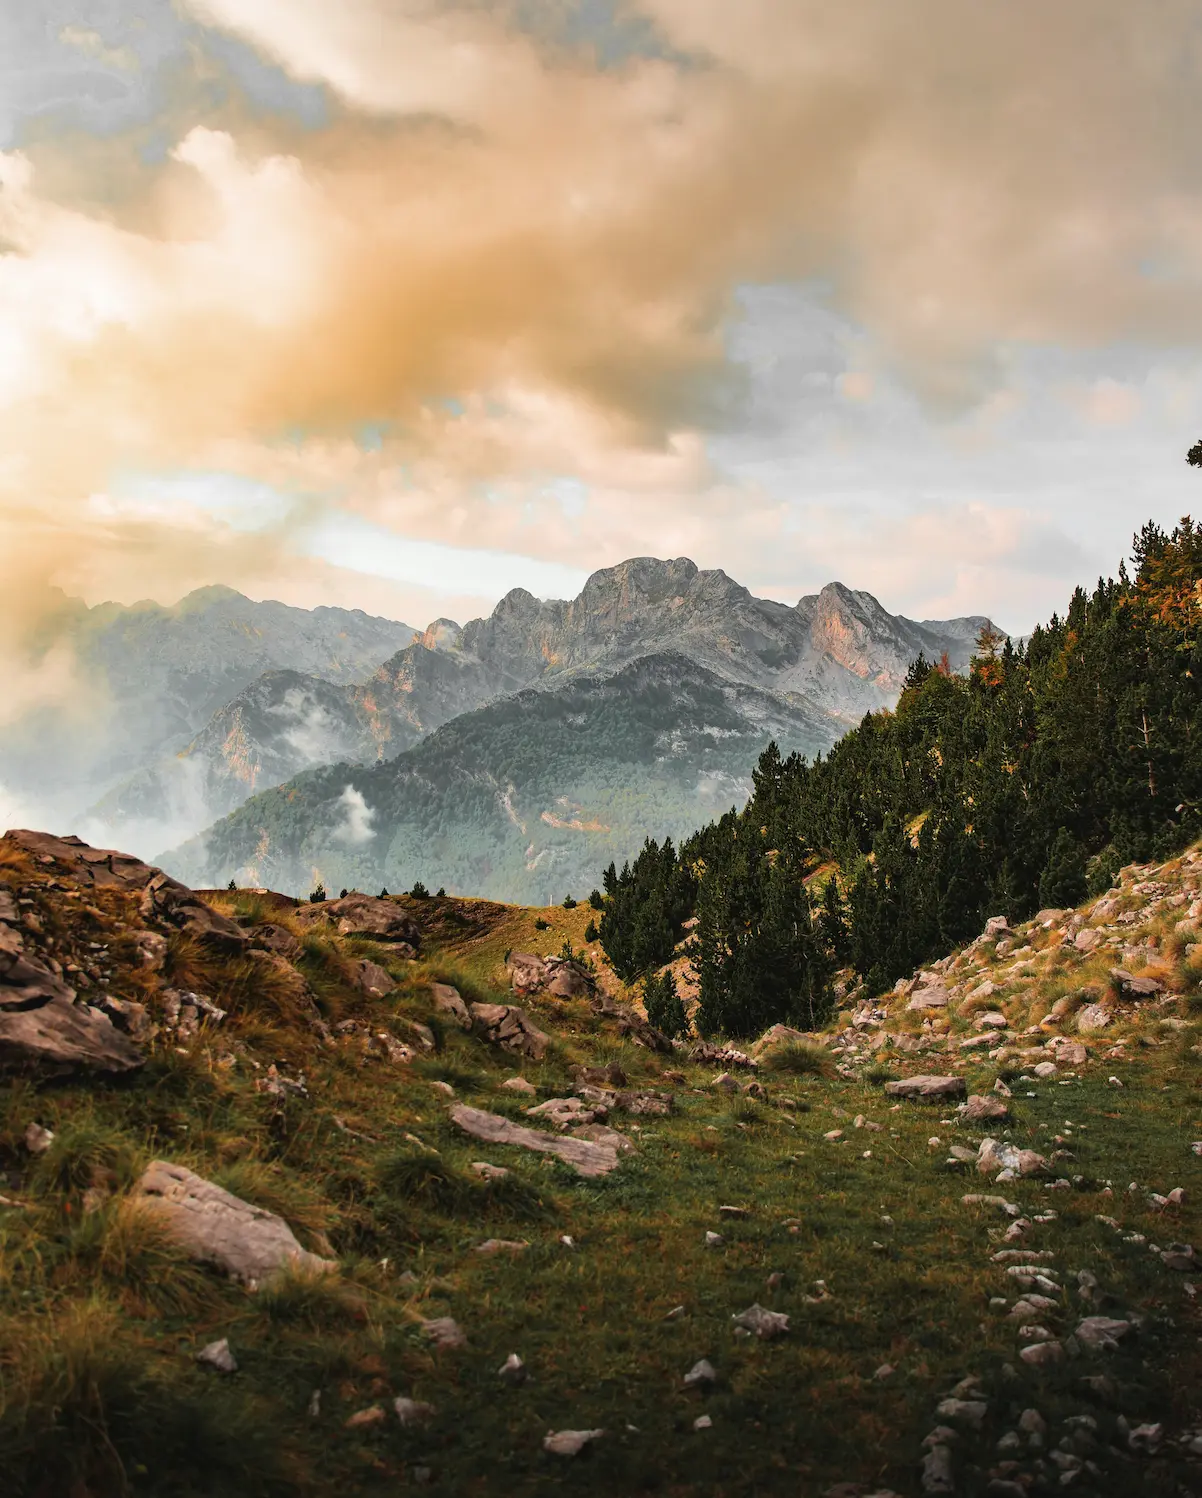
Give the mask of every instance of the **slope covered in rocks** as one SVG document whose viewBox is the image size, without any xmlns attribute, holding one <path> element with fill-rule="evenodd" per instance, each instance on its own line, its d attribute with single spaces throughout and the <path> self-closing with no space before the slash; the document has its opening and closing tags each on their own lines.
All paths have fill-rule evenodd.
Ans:
<svg viewBox="0 0 1202 1498">
<path fill-rule="evenodd" d="M 920 1494 L 1186 1494 L 1202 1490 L 1197 1274 L 1202 853 L 1123 871 L 1100 901 L 985 934 L 882 995 L 855 988 L 844 973 L 839 1013 L 821 1035 L 771 1034 L 746 1047 L 660 1038 L 584 934 L 590 908 L 528 910 L 480 901 L 354 896 L 315 906 L 252 890 L 198 896 L 133 859 L 31 833 L 0 839 L 0 1465 L 14 1494 L 389 1493 L 415 1485 L 435 1493 Z M 76 1050 L 52 1050 L 67 1027 Z"/>
</svg>

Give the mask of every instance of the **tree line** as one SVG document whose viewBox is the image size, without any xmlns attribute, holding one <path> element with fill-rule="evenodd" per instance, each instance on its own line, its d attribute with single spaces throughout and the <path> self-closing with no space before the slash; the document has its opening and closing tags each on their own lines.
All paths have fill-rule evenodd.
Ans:
<svg viewBox="0 0 1202 1498">
<path fill-rule="evenodd" d="M 778 1020 L 814 1025 L 831 1010 L 831 975 L 848 964 L 876 991 L 977 934 L 990 914 L 1022 919 L 1042 907 L 1064 907 L 1108 887 L 1123 864 L 1169 855 L 1202 832 L 1202 528 L 1186 517 L 1169 533 L 1149 522 L 1133 539 L 1133 570 L 1075 591 L 1066 610 L 1019 643 L 986 629 L 965 675 L 920 657 L 912 664 L 895 710 L 870 713 L 824 757 L 781 756 L 774 743 L 759 757 L 751 800 L 674 847 L 649 840 L 631 865 L 607 870 L 600 938 L 618 973 L 629 981 L 667 964 L 692 921 L 689 946 L 701 991 L 694 1022 L 702 1034 L 749 1035 Z M 1202 443 L 1188 458 L 1202 466 Z"/>
</svg>

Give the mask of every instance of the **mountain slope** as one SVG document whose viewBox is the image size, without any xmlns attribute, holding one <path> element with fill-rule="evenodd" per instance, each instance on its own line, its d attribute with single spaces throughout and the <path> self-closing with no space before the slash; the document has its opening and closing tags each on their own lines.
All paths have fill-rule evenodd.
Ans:
<svg viewBox="0 0 1202 1498">
<path fill-rule="evenodd" d="M 160 860 L 170 871 L 195 884 L 217 884 L 235 876 L 303 894 L 318 875 L 331 887 L 406 887 L 415 880 L 489 896 L 544 901 L 571 892 L 586 893 L 603 864 L 636 851 L 646 833 L 674 835 L 746 798 L 757 753 L 772 739 L 810 755 L 831 745 L 839 727 L 804 701 L 729 682 L 679 655 L 653 655 L 636 660 L 609 676 L 584 676 L 538 690 L 526 690 L 459 717 L 392 761 L 368 767 L 342 764 L 315 770 L 252 800 L 227 819 Z"/>
</svg>

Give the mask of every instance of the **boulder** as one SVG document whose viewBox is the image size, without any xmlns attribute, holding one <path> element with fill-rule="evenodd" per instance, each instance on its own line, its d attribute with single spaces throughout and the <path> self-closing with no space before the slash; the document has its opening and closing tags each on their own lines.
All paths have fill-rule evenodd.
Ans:
<svg viewBox="0 0 1202 1498">
<path fill-rule="evenodd" d="M 1008 1122 L 1011 1116 L 1009 1108 L 1004 1099 L 999 1096 L 983 1095 L 970 1095 L 965 1103 L 958 1107 L 959 1121 L 964 1124 L 972 1124 Z"/>
<path fill-rule="evenodd" d="M 576 1457 L 589 1445 L 603 1437 L 606 1432 L 600 1428 L 587 1430 L 565 1430 L 548 1433 L 543 1440 L 543 1449 L 552 1454 L 568 1457 Z"/>
<path fill-rule="evenodd" d="M 1109 1010 L 1100 1004 L 1090 1004 L 1081 1009 L 1077 1017 L 1077 1029 L 1079 1033 L 1094 1033 L 1108 1027 L 1113 1019 Z"/>
<path fill-rule="evenodd" d="M 619 1110 L 633 1115 L 654 1116 L 667 1116 L 673 1111 L 674 1099 L 671 1093 L 649 1090 L 622 1091 L 615 1094 L 612 1106 Z"/>
<path fill-rule="evenodd" d="M 1088 1060 L 1088 1052 L 1086 1046 L 1079 1041 L 1074 1041 L 1066 1037 L 1057 1036 L 1048 1042 L 1050 1048 L 1052 1048 L 1057 1062 L 1062 1065 L 1072 1067 L 1084 1065 Z"/>
<path fill-rule="evenodd" d="M 760 1036 L 751 1048 L 752 1055 L 757 1057 L 775 1046 L 783 1044 L 812 1043 L 815 1037 L 783 1024 L 775 1024 Z"/>
<path fill-rule="evenodd" d="M 625 1088 L 629 1080 L 618 1062 L 613 1062 L 603 1066 L 574 1066 L 571 1071 L 578 1084 L 614 1089 Z"/>
<path fill-rule="evenodd" d="M 1087 927 L 1079 931 L 1074 938 L 1073 945 L 1078 952 L 1085 954 L 1093 952 L 1104 940 L 1104 934 L 1100 929 Z"/>
<path fill-rule="evenodd" d="M 1010 1178 L 1035 1174 L 1046 1168 L 1047 1162 L 1045 1158 L 1034 1151 L 1019 1148 L 1010 1144 L 987 1137 L 980 1143 L 977 1159 L 977 1171 L 983 1174 L 995 1175 L 1002 1171 Z"/>
<path fill-rule="evenodd" d="M 359 959 L 351 963 L 353 986 L 365 993 L 374 997 L 384 997 L 397 988 L 396 980 L 380 965 L 368 959 Z"/>
<path fill-rule="evenodd" d="M 465 1003 L 457 989 L 446 983 L 432 983 L 430 989 L 436 1012 L 466 1031 L 470 1031 L 472 1027 L 472 1018 Z"/>
<path fill-rule="evenodd" d="M 316 1271 L 336 1270 L 337 1264 L 303 1249 L 282 1217 L 248 1203 L 183 1167 L 166 1161 L 155 1161 L 146 1169 L 135 1189 L 136 1196 L 164 1223 L 170 1236 L 194 1259 L 217 1266 L 236 1279 L 254 1287 L 288 1264 Z"/>
<path fill-rule="evenodd" d="M 546 981 L 546 966 L 544 960 L 535 954 L 519 952 L 511 952 L 505 960 L 505 966 L 514 992 L 521 996 L 526 996 L 541 991 Z"/>
<path fill-rule="evenodd" d="M 596 981 L 583 965 L 571 959 L 559 957 L 547 957 L 544 964 L 546 976 L 544 985 L 547 992 L 564 999 L 587 998 L 596 990 Z"/>
<path fill-rule="evenodd" d="M 489 1042 L 536 1060 L 543 1059 L 551 1038 L 537 1028 L 522 1009 L 516 1006 L 472 1003 L 470 1009 L 474 1028 Z"/>
<path fill-rule="evenodd" d="M 294 962 L 301 957 L 303 950 L 301 942 L 287 927 L 272 923 L 265 923 L 250 928 L 249 933 L 252 946 L 272 952 L 284 958 L 290 962 Z"/>
<path fill-rule="evenodd" d="M 1164 991 L 1164 985 L 1159 980 L 1149 977 L 1136 977 L 1123 968 L 1113 968 L 1109 974 L 1123 999 L 1136 1001 L 1155 997 Z"/>
<path fill-rule="evenodd" d="M 985 1030 L 1004 1030 L 1009 1026 L 1005 1015 L 999 1011 L 989 1011 L 978 1015 L 974 1022 L 974 1028 Z"/>
<path fill-rule="evenodd" d="M 949 991 L 944 983 L 936 979 L 925 983 L 914 991 L 906 1006 L 907 1010 L 916 1011 L 947 1008 L 950 998 Z"/>
<path fill-rule="evenodd" d="M 885 1090 L 888 1096 L 901 1099 L 940 1101 L 955 1098 L 965 1098 L 968 1092 L 963 1078 L 921 1075 L 886 1083 Z"/>
<path fill-rule="evenodd" d="M 996 916 L 988 919 L 985 925 L 983 935 L 986 940 L 1008 934 L 1010 930 L 1008 920 L 1005 916 Z"/>
<path fill-rule="evenodd" d="M 1114 1349 L 1133 1329 L 1129 1322 L 1101 1316 L 1090 1316 L 1080 1322 L 1074 1333 L 1080 1346 L 1091 1352 L 1100 1352 Z"/>
<path fill-rule="evenodd" d="M 250 947 L 250 937 L 237 923 L 213 910 L 194 891 L 162 872 L 153 871 L 153 876 L 142 890 L 140 908 L 143 919 L 156 920 L 179 930 L 207 948 L 225 955 L 244 955 Z"/>
<path fill-rule="evenodd" d="M 464 1105 L 459 1105 L 451 1109 L 450 1117 L 457 1126 L 472 1137 L 491 1144 L 506 1144 L 555 1155 L 564 1160 L 585 1178 L 606 1175 L 618 1165 L 618 1151 L 611 1146 L 585 1139 L 552 1135 L 517 1124 L 506 1118 Z"/>
<path fill-rule="evenodd" d="M 145 1061 L 141 1052 L 100 1010 L 75 1002 L 75 992 L 39 959 L 20 950 L 20 936 L 15 932 L 0 948 L 0 1064 L 37 1067 L 59 1073 L 79 1070 L 107 1074 L 120 1074 L 139 1069 Z M 0 925 L 0 933 L 10 929 Z"/>
<path fill-rule="evenodd" d="M 771 1311 L 755 1303 L 743 1311 L 733 1316 L 735 1326 L 751 1333 L 762 1340 L 770 1340 L 789 1331 L 789 1314 Z"/>
<path fill-rule="evenodd" d="M 421 937 L 419 927 L 410 915 L 391 899 L 353 893 L 335 900 L 301 905 L 295 911 L 296 920 L 306 926 L 333 925 L 340 935 L 366 937 L 374 940 L 407 945 L 415 950 L 420 946 Z"/>
</svg>

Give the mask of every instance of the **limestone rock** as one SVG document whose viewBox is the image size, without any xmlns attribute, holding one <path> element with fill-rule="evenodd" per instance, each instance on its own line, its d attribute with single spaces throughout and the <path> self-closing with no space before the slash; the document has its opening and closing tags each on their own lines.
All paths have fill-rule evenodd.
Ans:
<svg viewBox="0 0 1202 1498">
<path fill-rule="evenodd" d="M 473 1003 L 470 1008 L 474 1028 L 489 1042 L 536 1060 L 543 1059 L 551 1038 L 535 1026 L 524 1011 L 516 1006 Z"/>
<path fill-rule="evenodd" d="M 711 1385 L 717 1381 L 717 1374 L 711 1363 L 705 1359 L 701 1359 L 684 1375 L 683 1382 L 688 1387 Z"/>
<path fill-rule="evenodd" d="M 510 1385 L 517 1386 L 525 1382 L 528 1376 L 528 1372 L 522 1359 L 515 1353 L 511 1353 L 497 1371 L 497 1376 Z"/>
<path fill-rule="evenodd" d="M 214 1264 L 239 1280 L 255 1286 L 286 1265 L 322 1272 L 337 1269 L 337 1263 L 305 1251 L 283 1219 L 264 1209 L 249 1204 L 184 1167 L 164 1161 L 155 1161 L 145 1170 L 134 1191 L 164 1223 L 171 1237 L 198 1261 Z"/>
<path fill-rule="evenodd" d="M 56 975 L 33 958 L 0 954 L 0 1066 L 30 1066 L 55 1073 L 82 1071 L 113 1075 L 131 1072 L 145 1064 L 143 1054 L 100 1010 L 72 1002 L 73 993 Z"/>
<path fill-rule="evenodd" d="M 635 1146 L 631 1139 L 619 1131 L 602 1124 L 594 1122 L 571 1127 L 568 1131 L 573 1138 L 585 1140 L 611 1148 L 619 1152 L 633 1152 Z"/>
<path fill-rule="evenodd" d="M 541 991 L 545 984 L 547 975 L 545 961 L 533 953 L 511 952 L 506 959 L 505 966 L 514 992 L 520 996 L 527 996 Z"/>
<path fill-rule="evenodd" d="M 906 1006 L 907 1010 L 914 1011 L 937 1009 L 945 1009 L 948 1005 L 950 998 L 949 990 L 941 981 L 935 980 L 920 987 L 913 993 Z"/>
<path fill-rule="evenodd" d="M 257 948 L 270 951 L 290 962 L 294 962 L 301 957 L 303 950 L 301 943 L 293 933 L 285 926 L 272 923 L 264 923 L 251 928 L 249 933 L 252 945 Z"/>
<path fill-rule="evenodd" d="M 1094 1033 L 1108 1027 L 1113 1019 L 1109 1010 L 1100 1004 L 1090 1004 L 1081 1009 L 1077 1017 L 1077 1029 L 1079 1033 Z"/>
<path fill-rule="evenodd" d="M 977 1169 L 981 1174 L 996 1175 L 1000 1172 L 1008 1173 L 1008 1178 L 1033 1175 L 1045 1169 L 1047 1165 L 1046 1158 L 1034 1151 L 1018 1148 L 1008 1143 L 987 1137 L 980 1144 L 977 1159 Z"/>
<path fill-rule="evenodd" d="M 891 1098 L 940 1101 L 948 1099 L 966 1097 L 967 1090 L 964 1078 L 928 1075 L 922 1075 L 886 1083 L 885 1091 Z"/>
<path fill-rule="evenodd" d="M 1132 1327 L 1130 1323 L 1103 1316 L 1090 1316 L 1081 1321 L 1075 1330 L 1074 1335 L 1081 1346 L 1091 1352 L 1107 1351 L 1117 1347 L 1121 1340 L 1131 1333 Z"/>
<path fill-rule="evenodd" d="M 299 905 L 294 914 L 297 921 L 307 927 L 334 926 L 338 933 L 345 936 L 362 936 L 378 941 L 405 945 L 415 950 L 421 945 L 421 932 L 415 921 L 404 909 L 391 899 L 374 897 L 356 892 L 335 900 Z"/>
<path fill-rule="evenodd" d="M 1088 1060 L 1088 1052 L 1086 1046 L 1081 1042 L 1058 1036 L 1049 1041 L 1049 1046 L 1053 1051 L 1058 1064 L 1073 1068 L 1086 1064 Z"/>
<path fill-rule="evenodd" d="M 770 1340 L 789 1331 L 789 1318 L 787 1314 L 771 1311 L 755 1303 L 743 1311 L 733 1316 L 735 1326 L 746 1330 L 762 1340 Z"/>
<path fill-rule="evenodd" d="M 422 1333 L 439 1349 L 455 1350 L 465 1346 L 467 1342 L 466 1336 L 452 1317 L 446 1316 L 422 1320 Z"/>
<path fill-rule="evenodd" d="M 502 1089 L 534 1097 L 537 1093 L 536 1087 L 520 1076 L 516 1076 L 505 1080 L 501 1085 Z"/>
<path fill-rule="evenodd" d="M 790 1044 L 809 1043 L 813 1041 L 813 1037 L 792 1027 L 782 1024 L 775 1024 L 761 1035 L 751 1048 L 752 1055 L 757 1057 L 777 1045 Z"/>
<path fill-rule="evenodd" d="M 1076 950 L 1083 954 L 1091 953 L 1099 946 L 1104 938 L 1104 934 L 1100 929 L 1087 927 L 1078 932 L 1075 937 L 1073 944 Z"/>
<path fill-rule="evenodd" d="M 1042 1341 L 1020 1348 L 1018 1356 L 1026 1364 L 1033 1367 L 1048 1366 L 1064 1361 L 1064 1348 L 1059 1341 Z"/>
<path fill-rule="evenodd" d="M 472 1029 L 472 1018 L 465 1003 L 457 989 L 446 983 L 432 983 L 429 988 L 434 1002 L 436 1012 L 442 1015 L 465 1031 Z"/>
<path fill-rule="evenodd" d="M 138 958 L 139 965 L 153 972 L 161 971 L 165 964 L 168 951 L 168 940 L 161 933 L 147 930 L 139 932 L 133 938 Z"/>
<path fill-rule="evenodd" d="M 590 1430 L 564 1430 L 556 1432 L 550 1432 L 544 1437 L 543 1447 L 548 1453 L 566 1457 L 576 1457 L 590 1444 L 604 1436 L 605 1432 L 602 1428 Z"/>
<path fill-rule="evenodd" d="M 970 1095 L 965 1103 L 960 1105 L 958 1109 L 959 1121 L 964 1124 L 1008 1122 L 1011 1116 L 1009 1107 L 1002 1097 L 994 1095 Z"/>
<path fill-rule="evenodd" d="M 553 1135 L 519 1125 L 508 1119 L 464 1105 L 458 1105 L 451 1110 L 451 1120 L 461 1129 L 473 1137 L 492 1144 L 507 1144 L 559 1156 L 586 1178 L 604 1175 L 615 1169 L 618 1163 L 618 1152 L 613 1147 L 583 1139 Z"/>
<path fill-rule="evenodd" d="M 674 1105 L 673 1094 L 654 1090 L 619 1091 L 614 1096 L 613 1105 L 617 1110 L 636 1116 L 667 1116 L 672 1113 Z"/>
<path fill-rule="evenodd" d="M 714 1079 L 711 1085 L 714 1089 L 732 1094 L 738 1090 L 738 1081 L 728 1073 L 723 1073 Z"/>
<path fill-rule="evenodd" d="M 140 909 L 144 919 L 157 920 L 181 931 L 213 951 L 232 956 L 244 955 L 250 947 L 250 937 L 237 923 L 213 910 L 196 893 L 168 875 L 154 870 L 153 875 L 142 890 Z"/>
<path fill-rule="evenodd" d="M 394 1410 L 402 1427 L 410 1427 L 423 1424 L 436 1414 L 436 1408 L 429 1403 L 402 1396 L 394 1399 L 393 1404 Z"/>
<path fill-rule="evenodd" d="M 46 1152 L 54 1141 L 55 1135 L 51 1130 L 45 1128 L 32 1120 L 27 1126 L 23 1135 L 23 1141 L 25 1148 L 30 1154 L 39 1155 Z"/>
<path fill-rule="evenodd" d="M 544 987 L 546 992 L 564 999 L 587 998 L 596 990 L 596 981 L 583 965 L 571 959 L 560 957 L 549 957 L 544 960 Z"/>
<path fill-rule="evenodd" d="M 394 991 L 397 986 L 396 980 L 380 965 L 368 959 L 358 959 L 351 964 L 352 972 L 351 980 L 354 987 L 365 993 L 374 997 L 384 997 Z"/>
<path fill-rule="evenodd" d="M 206 1345 L 196 1356 L 196 1362 L 213 1368 L 217 1371 L 226 1374 L 231 1374 L 237 1371 L 238 1365 L 230 1349 L 228 1339 L 223 1338 Z"/>
<path fill-rule="evenodd" d="M 1163 992 L 1164 986 L 1159 980 L 1149 977 L 1135 977 L 1123 968 L 1113 968 L 1110 973 L 1111 979 L 1116 985 L 1122 997 L 1129 1000 L 1136 1000 L 1152 998 Z"/>
</svg>

